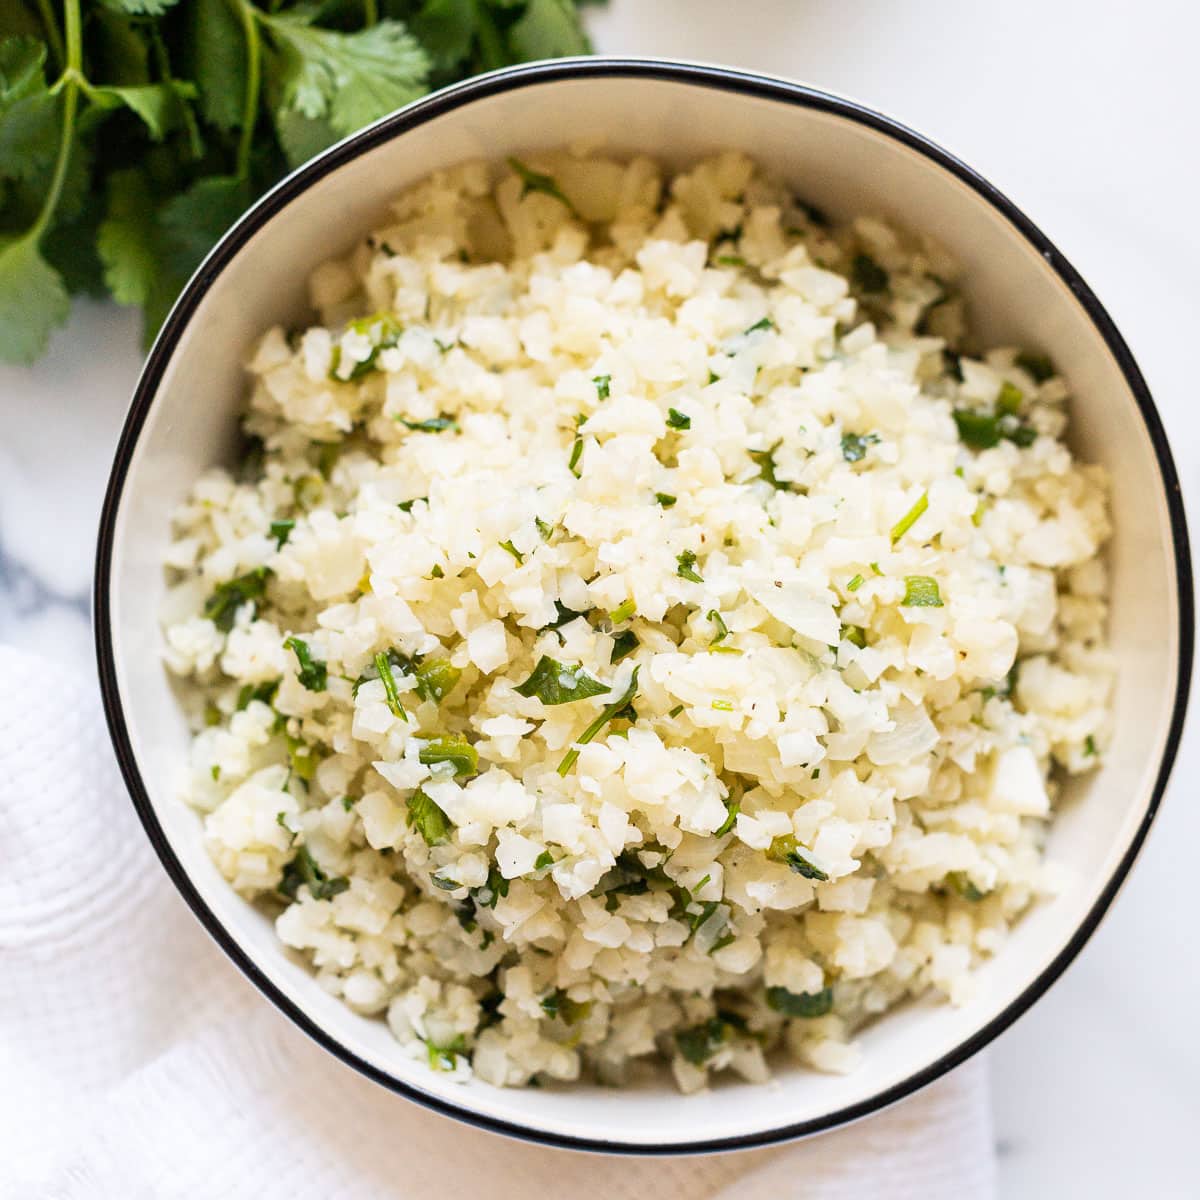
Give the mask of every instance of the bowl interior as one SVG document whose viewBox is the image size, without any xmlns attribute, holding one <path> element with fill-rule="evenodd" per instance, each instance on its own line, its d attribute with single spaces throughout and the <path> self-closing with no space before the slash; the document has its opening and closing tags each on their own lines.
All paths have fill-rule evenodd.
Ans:
<svg viewBox="0 0 1200 1200">
<path fill-rule="evenodd" d="M 977 1042 L 996 1018 L 1037 994 L 1037 981 L 1079 933 L 1144 825 L 1169 737 L 1183 652 L 1177 570 L 1164 480 L 1146 423 L 1117 359 L 1076 295 L 1037 248 L 979 190 L 911 145 L 851 114 L 796 101 L 783 90 L 614 68 L 527 76 L 521 86 L 468 88 L 373 130 L 357 156 L 341 148 L 276 193 L 234 233 L 218 263 L 203 270 L 149 368 L 143 387 L 153 403 L 122 446 L 128 457 L 124 486 L 110 499 L 112 540 L 107 586 L 113 675 L 124 724 L 154 818 L 200 900 L 274 988 L 346 1050 L 384 1075 L 487 1121 L 507 1122 L 545 1136 L 630 1147 L 669 1148 L 793 1131 L 853 1115 Z M 879 214 L 934 235 L 961 260 L 976 331 L 985 342 L 1019 342 L 1048 351 L 1075 392 L 1072 442 L 1077 454 L 1113 472 L 1112 637 L 1119 673 L 1115 741 L 1103 771 L 1070 792 L 1050 835 L 1049 853 L 1069 870 L 1065 893 L 1021 920 L 1000 955 L 980 971 L 978 996 L 964 1008 L 912 1003 L 865 1032 L 862 1068 L 842 1078 L 782 1067 L 770 1086 L 731 1083 L 682 1101 L 668 1085 L 625 1093 L 602 1089 L 501 1091 L 477 1082 L 459 1086 L 403 1057 L 382 1022 L 356 1016 L 316 986 L 306 968 L 286 958 L 268 920 L 233 894 L 203 851 L 199 819 L 176 799 L 176 781 L 189 737 L 159 658 L 159 617 L 169 516 L 202 469 L 229 456 L 245 389 L 241 363 L 254 338 L 271 323 L 303 319 L 306 276 L 319 261 L 349 248 L 396 193 L 434 169 L 475 157 L 494 158 L 583 139 L 681 164 L 714 149 L 737 147 L 768 164 L 806 198 L 836 215 Z"/>
</svg>

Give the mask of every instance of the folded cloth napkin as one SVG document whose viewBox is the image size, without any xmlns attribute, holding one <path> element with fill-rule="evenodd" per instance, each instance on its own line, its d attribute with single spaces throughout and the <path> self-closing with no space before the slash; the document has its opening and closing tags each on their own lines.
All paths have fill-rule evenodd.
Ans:
<svg viewBox="0 0 1200 1200">
<path fill-rule="evenodd" d="M 93 679 L 0 646 L 0 1074 L 0 1197 L 76 1200 L 275 1200 L 484 1196 L 491 1200 L 554 1194 L 584 1200 L 642 1195 L 678 1200 L 986 1200 L 994 1194 L 994 1159 L 984 1066 L 977 1060 L 898 1106 L 849 1128 L 787 1147 L 719 1156 L 638 1160 L 547 1149 L 472 1129 L 386 1092 L 327 1055 L 263 1000 L 211 942 L 174 891 L 139 827 L 111 754 Z"/>
</svg>

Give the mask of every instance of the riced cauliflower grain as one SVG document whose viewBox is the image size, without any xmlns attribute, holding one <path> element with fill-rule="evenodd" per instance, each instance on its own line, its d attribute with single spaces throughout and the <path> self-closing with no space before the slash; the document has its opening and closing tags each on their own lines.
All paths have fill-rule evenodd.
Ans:
<svg viewBox="0 0 1200 1200">
<path fill-rule="evenodd" d="M 385 226 L 311 277 L 312 328 L 267 331 L 250 355 L 246 430 L 262 452 L 237 471 L 211 470 L 176 514 L 162 652 L 196 720 L 183 796 L 200 813 L 210 855 L 238 892 L 274 912 L 280 941 L 309 958 L 320 984 L 366 1018 L 382 1014 L 404 1053 L 456 1078 L 625 1082 L 664 1059 L 685 1092 L 725 1070 L 759 1081 L 779 1054 L 823 1072 L 855 1068 L 855 1031 L 906 997 L 935 991 L 954 1004 L 970 1000 L 973 965 L 1002 949 L 1008 925 L 1059 882 L 1039 851 L 1064 774 L 1093 769 L 1109 741 L 1112 664 L 1105 642 L 1107 505 L 1104 472 L 1075 462 L 1065 445 L 1067 386 L 1043 358 L 1008 348 L 972 355 L 954 265 L 932 245 L 868 217 L 835 227 L 741 154 L 722 153 L 672 177 L 654 162 L 552 152 L 511 167 L 477 162 L 436 174 L 399 197 Z"/>
</svg>

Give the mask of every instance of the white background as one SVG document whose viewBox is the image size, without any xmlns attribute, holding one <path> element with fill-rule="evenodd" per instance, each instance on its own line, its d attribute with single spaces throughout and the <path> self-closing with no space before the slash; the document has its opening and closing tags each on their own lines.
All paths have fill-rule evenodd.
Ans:
<svg viewBox="0 0 1200 1200">
<path fill-rule="evenodd" d="M 1196 531 L 1200 456 L 1194 352 L 1200 336 L 1200 236 L 1197 232 L 1200 10 L 1184 3 L 1059 0 L 973 0 L 615 0 L 590 18 L 598 50 L 717 61 L 787 75 L 879 108 L 944 144 L 1009 194 L 1052 238 L 1096 289 L 1139 358 L 1169 430 Z M 1200 1168 L 1193 1143 L 1200 1128 L 1200 964 L 1195 913 L 1200 902 L 1200 815 L 1194 782 L 1200 769 L 1200 733 L 1185 741 L 1167 802 L 1137 868 L 1110 916 L 1064 979 L 990 1051 L 1003 1197 L 1200 1197 Z M 134 314 L 91 304 L 80 306 L 43 363 L 33 370 L 0 369 L 0 639 L 45 652 L 76 674 L 93 673 L 86 615 L 94 528 L 111 453 L 141 358 Z"/>
</svg>

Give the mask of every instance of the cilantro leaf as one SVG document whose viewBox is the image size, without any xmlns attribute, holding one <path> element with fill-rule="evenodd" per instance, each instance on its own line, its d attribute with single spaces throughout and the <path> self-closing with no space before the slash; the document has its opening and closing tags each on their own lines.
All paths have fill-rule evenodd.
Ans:
<svg viewBox="0 0 1200 1200">
<path fill-rule="evenodd" d="M 239 127 L 243 120 L 243 100 L 246 90 L 247 56 L 244 49 L 242 27 L 234 10 L 227 0 L 195 0 L 190 6 L 193 70 L 197 86 L 200 110 L 205 119 L 220 130 L 226 131 Z"/>
<path fill-rule="evenodd" d="M 349 880 L 342 876 L 331 877 L 320 867 L 306 846 L 301 846 L 296 855 L 284 868 L 277 889 L 280 894 L 294 901 L 301 886 L 307 886 L 314 900 L 329 900 L 349 888 Z"/>
<path fill-rule="evenodd" d="M 131 15 L 146 16 L 158 16 L 176 4 L 179 0 L 101 0 L 102 4 L 107 8 L 115 12 Z"/>
<path fill-rule="evenodd" d="M 519 59 L 543 59 L 591 53 L 591 45 L 573 5 L 567 0 L 530 0 L 524 13 L 508 31 L 508 41 L 514 56 Z"/>
<path fill-rule="evenodd" d="M 401 23 L 387 19 L 353 33 L 321 28 L 313 24 L 314 12 L 292 10 L 259 17 L 275 45 L 276 54 L 269 64 L 281 93 L 281 106 L 311 118 L 327 118 L 337 132 L 346 135 L 417 98 L 425 91 L 430 59 Z"/>
<path fill-rule="evenodd" d="M 35 360 L 44 349 L 52 329 L 65 320 L 69 309 L 68 296 L 60 276 L 43 258 L 33 237 L 28 235 L 0 248 L 0 358 L 10 362 L 29 363 Z"/>
<path fill-rule="evenodd" d="M 313 659 L 308 643 L 292 635 L 284 641 L 284 647 L 293 651 L 298 663 L 297 679 L 308 691 L 321 692 L 326 691 L 327 677 L 327 667 L 325 661 Z"/>
<path fill-rule="evenodd" d="M 589 675 L 579 665 L 573 666 L 561 663 L 542 655 L 527 681 L 513 689 L 520 695 L 530 698 L 536 695 L 547 706 L 573 702 L 604 694 L 612 689 Z"/>
<path fill-rule="evenodd" d="M 130 86 L 104 86 L 90 88 L 89 100 L 105 110 L 125 106 L 140 117 L 153 140 L 161 141 L 169 131 L 183 122 L 183 106 L 196 95 L 194 86 L 183 81 L 169 80 L 161 83 Z"/>
<path fill-rule="evenodd" d="M 266 583 L 272 573 L 269 568 L 260 567 L 234 579 L 218 584 L 203 606 L 203 615 L 212 621 L 220 631 L 228 633 L 233 627 L 237 612 L 244 604 L 254 604 L 265 595 Z"/>
</svg>

